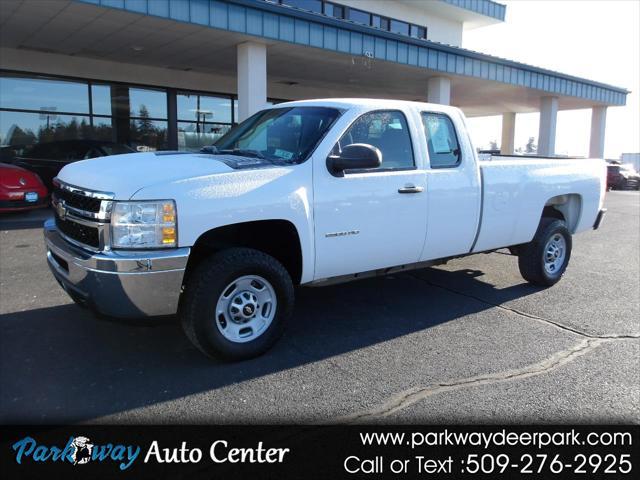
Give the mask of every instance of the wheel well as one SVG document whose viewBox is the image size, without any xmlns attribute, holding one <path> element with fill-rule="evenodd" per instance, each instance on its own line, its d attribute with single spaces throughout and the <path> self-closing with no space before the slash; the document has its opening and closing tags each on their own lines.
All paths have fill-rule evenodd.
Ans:
<svg viewBox="0 0 640 480">
<path fill-rule="evenodd" d="M 560 219 L 564 221 L 566 221 L 566 220 L 562 212 L 554 207 L 555 206 L 546 206 L 543 210 L 542 217 L 548 217 Z"/>
<path fill-rule="evenodd" d="M 581 213 L 582 205 L 582 197 L 578 194 L 566 194 L 553 197 L 546 202 L 542 213 L 542 217 L 548 217 L 557 218 L 565 221 L 570 232 L 575 233 Z"/>
<path fill-rule="evenodd" d="M 299 237 L 296 228 L 291 222 L 284 220 L 263 220 L 227 225 L 210 230 L 202 234 L 197 240 L 191 250 L 184 281 L 186 283 L 190 272 L 202 259 L 220 250 L 233 247 L 244 247 L 256 249 L 272 256 L 282 263 L 289 273 L 294 284 L 299 284 L 302 273 L 302 254 Z"/>
</svg>

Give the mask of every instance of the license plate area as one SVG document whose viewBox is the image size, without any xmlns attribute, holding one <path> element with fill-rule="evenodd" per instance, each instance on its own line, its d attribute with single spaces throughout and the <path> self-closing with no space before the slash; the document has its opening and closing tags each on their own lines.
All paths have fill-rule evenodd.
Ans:
<svg viewBox="0 0 640 480">
<path fill-rule="evenodd" d="M 38 200 L 38 193 L 36 192 L 26 192 L 24 197 L 26 202 L 31 202 L 29 203 L 37 202 Z"/>
</svg>

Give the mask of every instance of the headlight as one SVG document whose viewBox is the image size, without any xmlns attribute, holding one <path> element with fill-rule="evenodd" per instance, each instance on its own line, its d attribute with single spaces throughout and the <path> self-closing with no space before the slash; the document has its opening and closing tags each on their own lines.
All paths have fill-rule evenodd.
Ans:
<svg viewBox="0 0 640 480">
<path fill-rule="evenodd" d="M 110 234 L 112 248 L 134 249 L 139 248 L 169 248 L 177 246 L 177 227 L 175 202 L 171 200 L 156 201 L 114 202 L 111 215 Z"/>
</svg>

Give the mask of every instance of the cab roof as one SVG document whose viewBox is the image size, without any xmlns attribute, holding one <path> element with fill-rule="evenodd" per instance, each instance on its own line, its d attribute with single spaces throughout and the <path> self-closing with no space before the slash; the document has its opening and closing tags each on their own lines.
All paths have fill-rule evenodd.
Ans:
<svg viewBox="0 0 640 480">
<path fill-rule="evenodd" d="M 303 100 L 280 103 L 271 108 L 285 107 L 318 106 L 347 109 L 375 110 L 382 109 L 393 109 L 404 108 L 447 113 L 460 112 L 459 108 L 438 104 L 402 100 L 384 99 L 358 98 L 329 98 L 325 99 L 317 99 Z"/>
</svg>

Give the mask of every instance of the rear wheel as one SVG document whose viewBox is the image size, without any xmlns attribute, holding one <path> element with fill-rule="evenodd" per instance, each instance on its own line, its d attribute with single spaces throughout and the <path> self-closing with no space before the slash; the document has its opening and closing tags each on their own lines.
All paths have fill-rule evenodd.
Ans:
<svg viewBox="0 0 640 480">
<path fill-rule="evenodd" d="M 566 269 L 571 255 L 572 243 L 571 234 L 563 220 L 547 217 L 543 217 L 532 241 L 520 247 L 518 262 L 520 272 L 524 279 L 533 284 L 544 286 L 552 286 L 560 280 Z"/>
<path fill-rule="evenodd" d="M 195 268 L 188 280 L 180 313 L 183 328 L 187 336 L 196 347 L 208 356 L 237 360 L 258 356 L 270 348 L 282 334 L 293 309 L 294 293 L 291 279 L 285 268 L 274 258 L 260 251 L 244 248 L 234 248 L 212 255 Z"/>
</svg>

